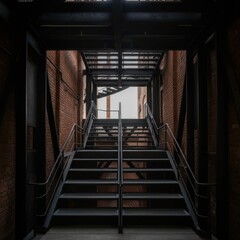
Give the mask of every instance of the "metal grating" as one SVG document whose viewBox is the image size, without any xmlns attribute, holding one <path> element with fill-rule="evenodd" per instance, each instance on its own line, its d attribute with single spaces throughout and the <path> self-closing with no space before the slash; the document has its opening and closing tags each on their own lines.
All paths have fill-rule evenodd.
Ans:
<svg viewBox="0 0 240 240">
<path fill-rule="evenodd" d="M 162 52 L 83 52 L 83 58 L 88 70 L 88 74 L 90 74 L 94 82 L 99 86 L 146 86 L 151 80 L 151 79 L 159 65 L 164 53 Z"/>
</svg>

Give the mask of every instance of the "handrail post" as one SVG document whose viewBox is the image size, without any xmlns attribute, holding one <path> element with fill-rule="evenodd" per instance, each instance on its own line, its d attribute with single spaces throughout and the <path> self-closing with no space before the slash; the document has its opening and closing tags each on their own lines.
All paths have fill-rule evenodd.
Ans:
<svg viewBox="0 0 240 240">
<path fill-rule="evenodd" d="M 75 133 L 74 131 L 75 136 L 75 144 L 74 142 L 75 148 L 73 149 L 77 149 L 77 125 L 76 124 L 74 128 L 75 130 L 74 129 Z"/>
<path fill-rule="evenodd" d="M 167 125 L 165 125 L 164 130 L 164 145 L 166 151 L 167 149 Z"/>
<path fill-rule="evenodd" d="M 123 232 L 123 228 L 122 209 L 122 187 L 123 181 L 122 162 L 122 129 L 121 110 L 121 102 L 119 102 L 118 119 L 118 192 L 119 196 L 118 201 L 118 227 L 119 233 L 121 233 Z"/>
</svg>

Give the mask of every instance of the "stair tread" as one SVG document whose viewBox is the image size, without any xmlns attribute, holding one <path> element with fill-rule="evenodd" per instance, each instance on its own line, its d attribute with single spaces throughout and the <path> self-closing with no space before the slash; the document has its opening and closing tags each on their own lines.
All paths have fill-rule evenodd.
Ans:
<svg viewBox="0 0 240 240">
<path fill-rule="evenodd" d="M 118 161 L 118 158 L 74 158 L 73 161 Z"/>
<path fill-rule="evenodd" d="M 123 172 L 173 172 L 173 169 L 169 168 L 125 168 L 124 167 Z"/>
<path fill-rule="evenodd" d="M 127 208 L 123 209 L 123 216 L 190 216 L 189 212 L 188 212 L 184 209 L 141 209 L 143 208 L 136 209 L 138 208 L 126 209 Z"/>
<path fill-rule="evenodd" d="M 117 172 L 117 169 L 115 168 L 72 168 L 68 170 L 71 172 Z"/>
<path fill-rule="evenodd" d="M 107 208 L 102 209 L 98 208 L 99 209 L 88 209 L 70 208 L 59 208 L 61 209 L 57 209 L 54 213 L 54 216 L 117 216 L 118 214 L 118 210 L 113 208 L 114 209 L 105 209 Z"/>
<path fill-rule="evenodd" d="M 183 196 L 181 194 L 175 193 L 141 193 L 135 192 L 137 193 L 123 193 L 123 199 L 183 199 Z"/>
<path fill-rule="evenodd" d="M 170 162 L 168 158 L 158 158 L 160 157 L 156 158 L 124 158 L 123 156 L 123 161 L 169 161 Z"/>
<path fill-rule="evenodd" d="M 68 184 L 117 184 L 118 182 L 117 180 L 107 179 L 103 179 L 105 180 L 101 179 L 100 180 L 98 179 L 92 179 L 78 180 L 70 179 L 72 180 L 67 180 L 63 183 Z"/>
<path fill-rule="evenodd" d="M 60 198 L 63 199 L 117 199 L 119 195 L 116 193 L 101 193 L 97 192 L 95 193 L 64 193 L 60 195 Z"/>
<path fill-rule="evenodd" d="M 128 180 L 123 180 L 123 184 L 178 184 L 178 182 L 174 180 L 153 180 L 143 179 L 145 180 L 141 179 L 126 179 Z"/>
</svg>

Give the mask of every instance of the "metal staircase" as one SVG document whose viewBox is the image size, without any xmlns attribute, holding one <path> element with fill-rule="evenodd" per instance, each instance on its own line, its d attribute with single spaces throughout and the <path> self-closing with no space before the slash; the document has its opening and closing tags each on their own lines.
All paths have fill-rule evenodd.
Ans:
<svg viewBox="0 0 240 240">
<path fill-rule="evenodd" d="M 152 129 L 147 119 L 120 119 L 94 119 L 95 110 L 92 108 L 93 115 L 87 120 L 92 123 L 88 123 L 84 124 L 90 126 L 85 141 L 85 147 L 77 149 L 69 166 L 57 204 L 53 215 L 52 224 L 111 225 L 118 227 L 121 233 L 124 226 L 142 224 L 147 225 L 176 224 L 180 225 L 184 224 L 190 225 L 192 221 L 178 182 L 171 158 L 168 152 L 155 146 Z"/>
<path fill-rule="evenodd" d="M 149 148 L 155 149 L 155 147 L 149 127 L 146 119 L 122 119 L 122 141 L 123 149 L 151 149 Z M 91 128 L 86 145 L 86 149 L 117 149 L 118 145 L 118 119 L 93 119 L 92 127 Z"/>
<path fill-rule="evenodd" d="M 118 111 L 118 119 L 106 120 L 95 118 L 98 110 L 93 103 L 83 127 L 74 126 L 46 182 L 36 184 L 36 193 L 40 192 L 39 188 L 45 187 L 47 192 L 40 196 L 36 196 L 37 200 L 46 204 L 46 198 L 48 203 L 44 213 L 37 213 L 37 223 L 47 229 L 51 225 L 61 224 L 94 225 L 109 225 L 118 227 L 119 233 L 123 232 L 124 227 L 135 225 L 149 225 L 153 226 L 168 225 L 192 225 L 197 230 L 206 233 L 209 228 L 201 229 L 199 223 L 208 225 L 209 215 L 199 215 L 195 202 L 197 198 L 209 202 L 209 195 L 198 194 L 199 189 L 208 189 L 212 184 L 198 182 L 192 172 L 172 132 L 167 124 L 157 127 L 149 107 L 146 107 L 147 111 L 146 119 L 121 119 L 121 107 Z M 191 199 L 190 191 L 195 194 Z M 42 206 L 40 202 L 35 205 Z M 77 141 L 78 137 L 82 141 Z"/>
</svg>

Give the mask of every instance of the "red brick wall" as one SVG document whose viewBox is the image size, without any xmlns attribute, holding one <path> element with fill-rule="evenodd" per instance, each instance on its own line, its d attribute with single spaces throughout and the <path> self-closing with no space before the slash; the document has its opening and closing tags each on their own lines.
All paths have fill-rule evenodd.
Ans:
<svg viewBox="0 0 240 240">
<path fill-rule="evenodd" d="M 14 95 L 14 90 L 12 89 L 7 105 L 4 116 L 2 124 L 0 127 L 0 240 L 10 239 L 14 239 L 15 219 L 15 118 Z M 9 73 L 10 61 L 10 56 L 3 51 L 2 47 L 13 53 L 13 47 L 12 45 L 13 41 L 10 34 L 5 26 L 0 23 L 0 33 L 1 31 L 0 40 L 0 94 L 2 95 L 5 82 Z M 0 105 L 0 112 L 2 109 Z"/>
<path fill-rule="evenodd" d="M 53 106 L 59 139 L 60 150 L 63 145 L 69 134 L 72 127 L 74 123 L 80 123 L 81 115 L 79 119 L 79 116 L 82 108 L 79 104 L 83 102 L 77 100 L 77 96 L 81 96 L 81 87 L 79 83 L 82 79 L 81 64 L 77 51 L 47 51 L 47 57 L 49 82 L 51 91 L 52 102 Z M 47 132 L 46 137 L 47 159 L 47 176 L 54 162 L 53 152 L 51 140 L 50 129 L 48 123 L 48 119 L 46 115 L 47 126 L 46 129 Z"/>
<path fill-rule="evenodd" d="M 180 111 L 182 95 L 185 73 L 185 69 L 186 55 L 185 51 L 169 51 L 166 56 L 165 63 L 160 67 L 163 68 L 163 122 L 168 123 L 170 127 L 175 135 L 178 127 L 178 122 Z M 186 130 L 184 130 L 182 143 L 183 149 L 185 149 L 186 139 Z"/>
</svg>

